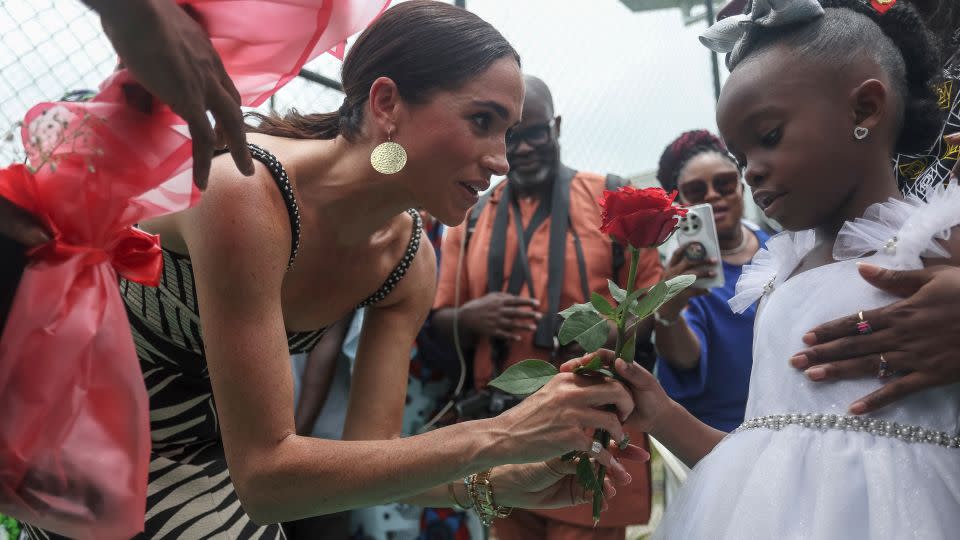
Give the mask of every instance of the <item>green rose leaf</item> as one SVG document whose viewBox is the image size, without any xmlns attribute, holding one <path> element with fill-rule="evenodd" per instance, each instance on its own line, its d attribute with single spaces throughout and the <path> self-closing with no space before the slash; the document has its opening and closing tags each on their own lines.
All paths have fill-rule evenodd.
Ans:
<svg viewBox="0 0 960 540">
<path fill-rule="evenodd" d="M 588 458 L 584 457 L 578 463 L 576 473 L 576 477 L 579 483 L 586 488 L 586 490 L 594 492 L 600 490 L 600 486 L 597 481 L 596 474 L 593 464 Z"/>
<path fill-rule="evenodd" d="M 609 333 L 609 328 L 606 318 L 592 310 L 575 312 L 565 319 L 558 336 L 561 345 L 566 345 L 574 341 L 578 342 L 585 351 L 593 352 L 599 349 L 606 343 Z"/>
<path fill-rule="evenodd" d="M 510 394 L 519 395 L 526 395 L 534 393 L 546 384 L 552 377 L 558 373 L 558 369 L 550 363 L 541 360 L 529 359 L 513 365 L 488 384 Z"/>
<path fill-rule="evenodd" d="M 691 285 L 697 278 L 691 275 L 681 275 L 666 281 L 659 282 L 648 291 L 631 310 L 633 314 L 642 319 L 648 317 L 661 306 L 682 291 Z"/>
<path fill-rule="evenodd" d="M 594 372 L 602 367 L 602 362 L 599 356 L 594 355 L 589 363 L 580 366 L 574 369 L 574 373 L 579 374 L 590 373 Z"/>
<path fill-rule="evenodd" d="M 574 304 L 559 313 L 560 316 L 566 319 L 575 313 L 582 312 L 596 313 L 597 311 L 595 307 L 590 303 L 584 303 L 582 304 Z"/>
<path fill-rule="evenodd" d="M 591 295 L 591 304 L 598 312 L 609 317 L 614 315 L 615 311 L 613 307 L 606 299 L 594 291 Z"/>
<path fill-rule="evenodd" d="M 639 297 L 644 294 L 650 289 L 647 288 L 642 288 L 634 291 L 629 294 L 620 305 L 618 308 L 618 315 L 622 315 L 624 313 L 628 311 L 632 311 L 631 308 Z"/>
<path fill-rule="evenodd" d="M 608 280 L 608 287 L 612 297 L 619 303 L 623 303 L 623 302 L 627 295 L 627 291 L 618 286 L 616 283 L 609 279 Z"/>
<path fill-rule="evenodd" d="M 692 275 L 680 275 L 682 276 L 677 276 L 665 282 L 668 288 L 667 295 L 669 299 L 690 286 L 696 281 L 696 277 Z"/>
</svg>

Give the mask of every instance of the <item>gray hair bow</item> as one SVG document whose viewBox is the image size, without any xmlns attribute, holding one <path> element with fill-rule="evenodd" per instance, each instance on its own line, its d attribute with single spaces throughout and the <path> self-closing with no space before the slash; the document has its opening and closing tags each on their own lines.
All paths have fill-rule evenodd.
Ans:
<svg viewBox="0 0 960 540">
<path fill-rule="evenodd" d="M 743 53 L 744 38 L 748 30 L 753 27 L 761 27 L 770 28 L 813 20 L 824 15 L 823 8 L 818 0 L 753 0 L 752 10 L 748 13 L 729 17 L 717 22 L 702 33 L 699 39 L 703 45 L 716 52 L 730 53 L 727 62 L 728 67 L 739 62 Z"/>
</svg>

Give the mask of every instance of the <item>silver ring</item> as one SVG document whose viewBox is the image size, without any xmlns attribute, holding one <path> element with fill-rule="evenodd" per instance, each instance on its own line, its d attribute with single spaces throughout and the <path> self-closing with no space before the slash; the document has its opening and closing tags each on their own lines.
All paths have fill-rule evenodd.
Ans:
<svg viewBox="0 0 960 540">
<path fill-rule="evenodd" d="M 590 452 L 594 454 L 599 455 L 603 447 L 602 443 L 600 441 L 594 440 L 591 445 Z"/>
</svg>

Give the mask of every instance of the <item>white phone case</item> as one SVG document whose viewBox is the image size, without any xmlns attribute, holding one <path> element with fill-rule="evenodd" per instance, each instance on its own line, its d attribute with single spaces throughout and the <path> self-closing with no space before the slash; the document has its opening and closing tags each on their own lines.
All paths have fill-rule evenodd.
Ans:
<svg viewBox="0 0 960 540">
<path fill-rule="evenodd" d="M 678 229 L 675 235 L 678 249 L 685 245 L 696 242 L 703 246 L 705 252 L 701 258 L 705 260 L 711 258 L 717 261 L 714 267 L 715 276 L 711 278 L 698 278 L 691 287 L 706 289 L 724 286 L 724 276 L 719 245 L 712 208 L 710 204 L 700 204 L 689 207 L 687 216 L 682 218 Z"/>
</svg>

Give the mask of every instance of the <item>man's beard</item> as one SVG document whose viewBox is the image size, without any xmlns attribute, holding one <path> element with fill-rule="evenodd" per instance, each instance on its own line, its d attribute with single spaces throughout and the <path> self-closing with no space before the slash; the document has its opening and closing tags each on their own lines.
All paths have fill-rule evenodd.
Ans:
<svg viewBox="0 0 960 540">
<path fill-rule="evenodd" d="M 553 174 L 553 167 L 543 167 L 535 171 L 531 172 L 511 171 L 508 176 L 518 187 L 530 189 L 535 189 L 548 183 Z"/>
</svg>

